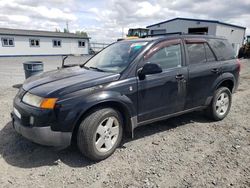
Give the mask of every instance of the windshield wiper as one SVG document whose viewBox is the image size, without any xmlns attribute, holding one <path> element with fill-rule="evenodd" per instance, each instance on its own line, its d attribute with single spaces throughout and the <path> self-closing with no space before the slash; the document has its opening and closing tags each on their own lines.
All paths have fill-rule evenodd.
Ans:
<svg viewBox="0 0 250 188">
<path fill-rule="evenodd" d="M 85 68 L 85 69 L 89 70 L 89 67 L 88 67 L 84 65 L 80 65 L 81 68 Z"/>
<path fill-rule="evenodd" d="M 105 72 L 105 71 L 96 67 L 87 67 L 90 69 L 96 70 L 100 72 Z"/>
</svg>

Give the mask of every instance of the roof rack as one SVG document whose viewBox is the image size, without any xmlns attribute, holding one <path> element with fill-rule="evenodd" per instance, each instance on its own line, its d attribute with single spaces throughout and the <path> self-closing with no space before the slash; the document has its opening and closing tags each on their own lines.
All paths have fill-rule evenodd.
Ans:
<svg viewBox="0 0 250 188">
<path fill-rule="evenodd" d="M 143 38 L 147 37 L 160 36 L 176 35 L 208 35 L 208 33 L 192 33 L 178 32 L 171 32 L 173 33 L 168 33 L 156 34 L 148 35 L 141 37 Z"/>
<path fill-rule="evenodd" d="M 175 35 L 182 35 L 187 33 L 181 32 L 171 32 L 173 33 L 169 33 L 155 34 L 147 35 L 142 37 L 142 38 L 151 37 L 158 36 L 162 36 Z"/>
</svg>

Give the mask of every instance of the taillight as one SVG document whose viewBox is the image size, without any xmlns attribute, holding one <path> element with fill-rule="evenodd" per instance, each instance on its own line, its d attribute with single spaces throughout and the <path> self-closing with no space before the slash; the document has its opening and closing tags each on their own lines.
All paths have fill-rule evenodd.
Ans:
<svg viewBox="0 0 250 188">
<path fill-rule="evenodd" d="M 235 60 L 237 61 L 237 64 L 239 68 L 238 71 L 239 69 L 239 73 L 241 71 L 241 67 L 242 65 L 239 59 Z"/>
</svg>

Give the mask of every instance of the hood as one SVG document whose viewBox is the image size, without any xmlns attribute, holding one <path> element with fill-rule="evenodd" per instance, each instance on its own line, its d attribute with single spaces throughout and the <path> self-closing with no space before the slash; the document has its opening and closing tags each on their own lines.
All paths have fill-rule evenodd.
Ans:
<svg viewBox="0 0 250 188">
<path fill-rule="evenodd" d="M 100 72 L 92 70 L 87 70 L 78 66 L 75 67 L 66 68 L 42 73 L 31 77 L 25 81 L 23 85 L 23 89 L 37 95 L 44 97 L 50 96 L 57 95 L 67 92 L 67 93 L 86 88 L 101 84 L 107 83 L 112 81 L 119 80 L 120 74 L 104 72 Z"/>
</svg>

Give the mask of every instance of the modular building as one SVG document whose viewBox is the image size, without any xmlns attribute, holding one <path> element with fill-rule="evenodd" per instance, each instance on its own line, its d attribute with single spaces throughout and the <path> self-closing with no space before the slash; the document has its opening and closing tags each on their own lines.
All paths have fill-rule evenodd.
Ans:
<svg viewBox="0 0 250 188">
<path fill-rule="evenodd" d="M 89 54 L 89 38 L 79 35 L 72 33 L 55 32 L 34 30 L 26 30 L 14 29 L 0 28 L 0 36 L 1 40 L 0 51 L 0 56 L 39 56 L 44 55 L 42 56 L 55 55 L 69 55 L 73 54 L 80 55 Z"/>
<path fill-rule="evenodd" d="M 244 39 L 246 28 L 241 26 L 226 23 L 215 20 L 203 20 L 199 19 L 181 18 L 176 18 L 147 26 L 151 35 L 168 33 L 172 33 L 179 32 L 191 34 L 205 34 L 225 37 L 232 45 L 236 53 L 237 53 L 244 41 Z"/>
</svg>

